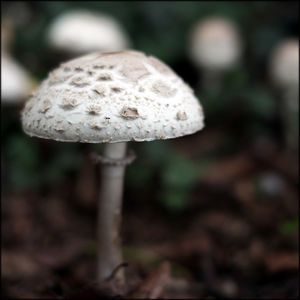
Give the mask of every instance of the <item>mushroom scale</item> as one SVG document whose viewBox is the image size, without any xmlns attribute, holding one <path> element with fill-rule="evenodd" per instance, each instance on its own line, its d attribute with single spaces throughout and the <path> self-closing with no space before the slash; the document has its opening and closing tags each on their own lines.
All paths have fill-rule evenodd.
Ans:
<svg viewBox="0 0 300 300">
<path fill-rule="evenodd" d="M 22 123 L 24 131 L 31 136 L 69 142 L 85 142 L 90 143 L 140 141 L 148 141 L 173 138 L 190 134 L 202 129 L 204 125 L 204 117 L 202 107 L 190 87 L 167 66 L 155 57 L 149 56 L 137 51 L 120 51 L 122 52 L 99 53 L 99 52 L 86 55 L 62 64 L 58 68 L 51 72 L 27 102 L 22 113 Z"/>
</svg>

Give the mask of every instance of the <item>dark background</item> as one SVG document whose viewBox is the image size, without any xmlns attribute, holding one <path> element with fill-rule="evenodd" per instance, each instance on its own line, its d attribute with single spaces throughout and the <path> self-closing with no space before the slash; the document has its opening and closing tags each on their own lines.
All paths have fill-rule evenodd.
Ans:
<svg viewBox="0 0 300 300">
<path fill-rule="evenodd" d="M 297 1 L 243 1 L 164 2 L 140 1 L 134 2 L 118 1 L 85 2 L 59 1 L 13 2 L 3 1 L 2 6 L 2 20 L 9 17 L 13 22 L 13 36 L 10 46 L 10 54 L 39 82 L 62 61 L 63 57 L 48 46 L 45 36 L 49 25 L 58 15 L 71 9 L 82 8 L 107 14 L 117 19 L 129 36 L 133 48 L 154 55 L 169 65 L 188 83 L 194 88 L 205 112 L 205 129 L 193 135 L 172 140 L 128 144 L 137 154 L 137 160 L 127 168 L 124 193 L 124 208 L 122 232 L 125 260 L 129 262 L 128 273 L 133 286 L 142 284 L 152 272 L 161 272 L 160 263 L 166 261 L 171 265 L 170 283 L 161 296 L 173 298 L 186 296 L 197 298 L 218 297 L 296 298 L 298 293 L 298 154 L 289 152 L 285 146 L 279 106 L 280 97 L 272 84 L 268 70 L 271 51 L 279 41 L 298 36 L 299 17 Z M 10 107 L 1 104 L 2 238 L 2 292 L 4 297 L 56 297 L 68 298 L 75 288 L 86 297 L 92 292 L 99 296 L 102 292 L 94 285 L 96 252 L 95 235 L 97 196 L 100 184 L 98 167 L 91 162 L 88 156 L 91 150 L 101 150 L 101 145 L 60 143 L 27 137 L 22 131 L 18 114 L 22 106 Z M 236 67 L 226 72 L 220 90 L 215 94 L 201 89 L 202 72 L 198 70 L 189 57 L 189 33 L 196 21 L 211 15 L 225 16 L 237 24 L 243 40 L 244 49 L 241 61 Z"/>
</svg>

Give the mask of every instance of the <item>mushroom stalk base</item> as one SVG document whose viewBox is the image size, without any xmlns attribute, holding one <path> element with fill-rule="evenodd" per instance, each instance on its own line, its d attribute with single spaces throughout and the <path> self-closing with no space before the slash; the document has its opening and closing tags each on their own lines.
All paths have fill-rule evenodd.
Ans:
<svg viewBox="0 0 300 300">
<path fill-rule="evenodd" d="M 122 262 L 120 231 L 121 218 L 122 202 L 123 182 L 125 169 L 125 165 L 118 165 L 102 164 L 101 183 L 101 187 L 98 211 L 98 267 L 97 271 L 98 281 L 99 282 L 109 278 L 113 272 Z M 104 146 L 103 157 L 111 159 L 121 159 L 125 157 L 126 153 L 126 143 L 121 143 L 105 144 Z M 124 274 L 122 268 L 117 272 L 116 276 L 120 283 L 124 283 Z"/>
</svg>

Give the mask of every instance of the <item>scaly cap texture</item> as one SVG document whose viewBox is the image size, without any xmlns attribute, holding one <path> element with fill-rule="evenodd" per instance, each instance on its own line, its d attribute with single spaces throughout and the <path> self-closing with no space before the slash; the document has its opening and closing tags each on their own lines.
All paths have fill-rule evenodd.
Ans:
<svg viewBox="0 0 300 300">
<path fill-rule="evenodd" d="M 204 115 L 201 106 L 190 87 L 167 66 L 156 58 L 136 51 L 124 51 L 108 53 L 93 53 L 70 61 L 51 72 L 38 89 L 27 102 L 22 113 L 22 122 L 24 131 L 29 135 L 61 141 L 96 143 L 134 141 L 150 141 L 158 139 L 168 139 L 191 134 L 203 128 Z"/>
</svg>

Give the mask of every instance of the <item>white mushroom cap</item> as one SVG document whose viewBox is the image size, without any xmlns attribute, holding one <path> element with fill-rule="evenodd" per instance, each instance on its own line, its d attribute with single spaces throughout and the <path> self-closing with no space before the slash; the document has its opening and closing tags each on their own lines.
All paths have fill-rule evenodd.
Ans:
<svg viewBox="0 0 300 300">
<path fill-rule="evenodd" d="M 3 51 L 1 53 L 1 102 L 6 103 L 16 103 L 21 101 L 25 99 L 30 93 L 34 83 L 24 68 L 11 57 Z"/>
<path fill-rule="evenodd" d="M 271 57 L 270 70 L 271 75 L 274 82 L 275 83 L 283 87 L 295 86 L 299 86 L 299 41 L 296 39 L 288 39 L 278 44 L 275 48 L 273 52 Z"/>
<path fill-rule="evenodd" d="M 190 54 L 195 63 L 201 67 L 208 69 L 223 70 L 232 67 L 238 60 L 241 54 L 241 40 L 236 26 L 230 21 L 222 18 L 212 17 L 197 23 L 194 27 L 191 34 L 191 41 Z"/>
<path fill-rule="evenodd" d="M 22 114 L 22 122 L 24 131 L 29 135 L 61 141 L 94 143 L 136 141 L 149 141 L 159 139 L 168 139 L 191 134 L 203 128 L 203 113 L 202 108 L 189 86 L 167 66 L 154 57 L 135 51 L 124 51 L 109 53 L 93 53 L 70 61 L 51 72 L 31 98 L 26 104 Z"/>
<path fill-rule="evenodd" d="M 125 49 L 129 46 L 128 38 L 124 31 L 116 20 L 106 15 L 98 14 L 80 10 L 66 13 L 58 17 L 50 27 L 48 34 L 48 38 L 49 44 L 56 48 L 76 54 L 83 54 L 95 51 L 117 51 Z"/>
</svg>

